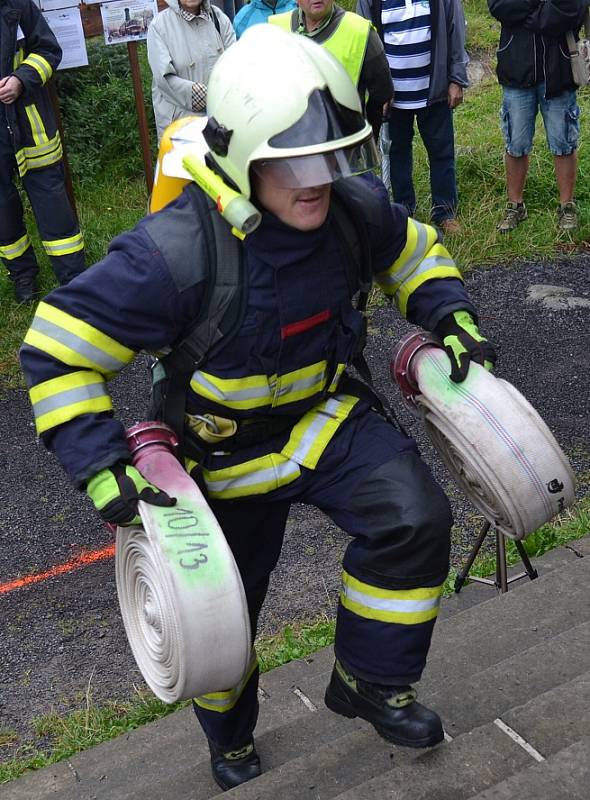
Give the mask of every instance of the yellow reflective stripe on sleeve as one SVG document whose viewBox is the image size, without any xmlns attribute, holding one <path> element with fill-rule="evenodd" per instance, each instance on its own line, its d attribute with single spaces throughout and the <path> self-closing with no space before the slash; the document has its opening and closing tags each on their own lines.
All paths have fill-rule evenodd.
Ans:
<svg viewBox="0 0 590 800">
<path fill-rule="evenodd" d="M 42 119 L 35 105 L 33 104 L 24 107 L 28 119 L 35 144 L 39 147 L 47 145 L 49 141 Z"/>
<path fill-rule="evenodd" d="M 117 373 L 135 357 L 134 352 L 91 325 L 42 301 L 38 307 L 30 328 L 25 337 L 25 343 L 31 345 L 70 366 L 87 368 L 109 376 Z"/>
<path fill-rule="evenodd" d="M 53 73 L 53 69 L 47 60 L 41 55 L 34 53 L 30 53 L 22 63 L 33 68 L 39 75 L 43 85 L 47 82 Z"/>
<path fill-rule="evenodd" d="M 461 281 L 463 280 L 461 273 L 455 264 L 453 259 L 443 245 L 437 244 L 421 264 L 419 272 L 399 288 L 396 298 L 396 303 L 402 315 L 406 316 L 408 301 L 415 290 L 427 280 L 445 278 L 455 278 Z"/>
<path fill-rule="evenodd" d="M 300 476 L 301 472 L 298 465 L 281 454 L 271 453 L 234 466 L 216 470 L 209 470 L 203 469 L 203 474 L 209 495 L 214 498 L 227 499 L 268 493 L 292 482 Z"/>
<path fill-rule="evenodd" d="M 61 256 L 80 251 L 84 248 L 84 242 L 82 233 L 79 232 L 73 236 L 57 240 L 49 241 L 41 241 L 46 252 L 50 256 Z"/>
<path fill-rule="evenodd" d="M 325 401 L 305 414 L 292 430 L 290 438 L 281 451 L 282 455 L 309 469 L 314 469 L 323 452 L 341 424 L 349 415 L 353 407 L 358 401 L 357 397 L 346 395 L 338 395 Z"/>
<path fill-rule="evenodd" d="M 13 71 L 17 69 L 23 63 L 24 55 L 24 48 L 20 47 L 15 54 L 13 60 Z"/>
<path fill-rule="evenodd" d="M 427 622 L 435 618 L 438 614 L 442 590 L 442 586 L 401 590 L 388 590 L 365 583 L 355 578 L 345 571 L 343 571 L 340 601 L 345 608 L 358 616 L 368 619 L 391 623 L 412 625 Z"/>
<path fill-rule="evenodd" d="M 230 711 L 237 703 L 243 691 L 258 665 L 258 660 L 255 650 L 253 649 L 249 665 L 244 676 L 238 685 L 226 691 L 216 692 L 207 694 L 194 698 L 196 705 L 206 710 L 222 713 Z"/>
<path fill-rule="evenodd" d="M 24 254 L 31 245 L 32 243 L 27 233 L 15 242 L 7 245 L 0 245 L 0 256 L 8 260 L 12 260 L 17 258 Z"/>
<path fill-rule="evenodd" d="M 112 402 L 106 388 L 103 376 L 97 372 L 87 371 L 79 371 L 48 380 L 31 388 L 30 397 L 35 418 L 36 428 L 39 435 L 48 430 L 72 419 L 82 414 L 103 412 L 112 410 Z"/>
<path fill-rule="evenodd" d="M 406 243 L 401 253 L 391 267 L 376 276 L 376 280 L 386 294 L 393 295 L 399 286 L 412 275 L 428 252 L 437 243 L 438 233 L 434 227 L 419 222 L 409 217 L 407 223 Z"/>
</svg>

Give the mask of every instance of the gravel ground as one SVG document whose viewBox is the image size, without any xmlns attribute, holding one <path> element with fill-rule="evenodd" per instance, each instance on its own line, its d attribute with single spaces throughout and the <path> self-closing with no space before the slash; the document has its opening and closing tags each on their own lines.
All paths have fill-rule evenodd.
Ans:
<svg viewBox="0 0 590 800">
<path fill-rule="evenodd" d="M 16 731 L 21 743 L 31 738 L 30 720 L 52 710 L 63 710 L 79 705 L 90 684 L 94 701 L 127 697 L 143 683 L 126 642 L 116 599 L 113 561 L 105 559 L 79 571 L 0 595 L 0 730 Z M 534 405 L 556 435 L 578 475 L 580 495 L 588 492 L 590 457 L 588 421 L 590 416 L 590 380 L 586 357 L 590 340 L 590 257 L 582 256 L 558 262 L 527 263 L 472 272 L 467 280 L 470 292 L 480 312 L 481 326 L 500 352 L 497 374 L 510 380 Z M 62 563 L 83 548 L 92 549 L 109 544 L 111 537 L 97 519 L 86 497 L 72 489 L 53 460 L 36 441 L 27 397 L 23 391 L 11 391 L 0 399 L 1 472 L 0 495 L 0 583 Z M 262 617 L 261 632 L 272 633 L 290 621 L 333 614 L 338 590 L 340 558 L 348 540 L 328 519 L 308 508 L 296 506 L 290 517 L 284 549 Z M 452 483 L 417 423 L 402 407 L 399 419 L 418 440 L 424 456 L 451 497 L 455 516 L 452 562 L 458 567 L 471 545 L 481 519 Z M 397 390 L 392 390 L 388 370 L 390 344 L 408 328 L 389 307 L 374 311 L 368 356 L 378 385 L 397 399 Z M 127 425 L 142 417 L 148 378 L 138 362 L 114 383 L 115 402 L 120 416 Z M 560 287 L 554 309 L 529 298 L 530 288 L 541 285 Z M 9 757 L 12 747 L 0 748 L 0 760 Z"/>
</svg>

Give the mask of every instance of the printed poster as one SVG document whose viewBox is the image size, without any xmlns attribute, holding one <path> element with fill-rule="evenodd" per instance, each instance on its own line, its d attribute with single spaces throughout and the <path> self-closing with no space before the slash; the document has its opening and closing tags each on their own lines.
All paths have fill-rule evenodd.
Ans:
<svg viewBox="0 0 590 800">
<path fill-rule="evenodd" d="M 147 39 L 147 31 L 150 23 L 157 13 L 157 0 L 116 0 L 101 4 L 101 12 L 105 42 L 108 45 L 143 40 Z"/>
<path fill-rule="evenodd" d="M 63 52 L 62 60 L 58 68 L 60 70 L 84 66 L 88 66 L 88 57 L 79 7 L 47 11 L 42 14 L 52 30 Z"/>
</svg>

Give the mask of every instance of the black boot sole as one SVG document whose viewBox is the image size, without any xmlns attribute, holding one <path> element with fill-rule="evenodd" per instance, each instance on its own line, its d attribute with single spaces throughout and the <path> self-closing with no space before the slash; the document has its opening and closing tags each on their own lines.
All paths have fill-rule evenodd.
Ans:
<svg viewBox="0 0 590 800">
<path fill-rule="evenodd" d="M 420 739 L 409 739 L 394 733 L 389 729 L 376 723 L 363 713 L 352 708 L 348 700 L 340 698 L 335 694 L 331 686 L 326 689 L 325 698 L 325 705 L 333 712 L 348 718 L 355 718 L 359 717 L 370 723 L 381 737 L 390 743 L 406 747 L 417 748 L 415 749 L 432 747 L 438 744 L 444 740 L 444 734 L 443 732 Z"/>
</svg>

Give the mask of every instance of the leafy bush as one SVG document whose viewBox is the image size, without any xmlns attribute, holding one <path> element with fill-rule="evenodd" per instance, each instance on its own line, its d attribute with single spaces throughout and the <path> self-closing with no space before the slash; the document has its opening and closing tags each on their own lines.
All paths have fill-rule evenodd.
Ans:
<svg viewBox="0 0 590 800">
<path fill-rule="evenodd" d="M 67 151 L 73 175 L 78 180 L 95 177 L 106 165 L 121 177 L 134 177 L 142 174 L 143 168 L 134 95 L 127 48 L 122 45 L 106 46 L 100 37 L 87 41 L 89 62 L 88 67 L 58 72 L 56 82 L 62 113 Z M 145 105 L 152 145 L 155 149 L 156 137 L 151 100 L 151 73 L 147 59 L 146 45 L 142 42 L 138 45 Z"/>
</svg>

